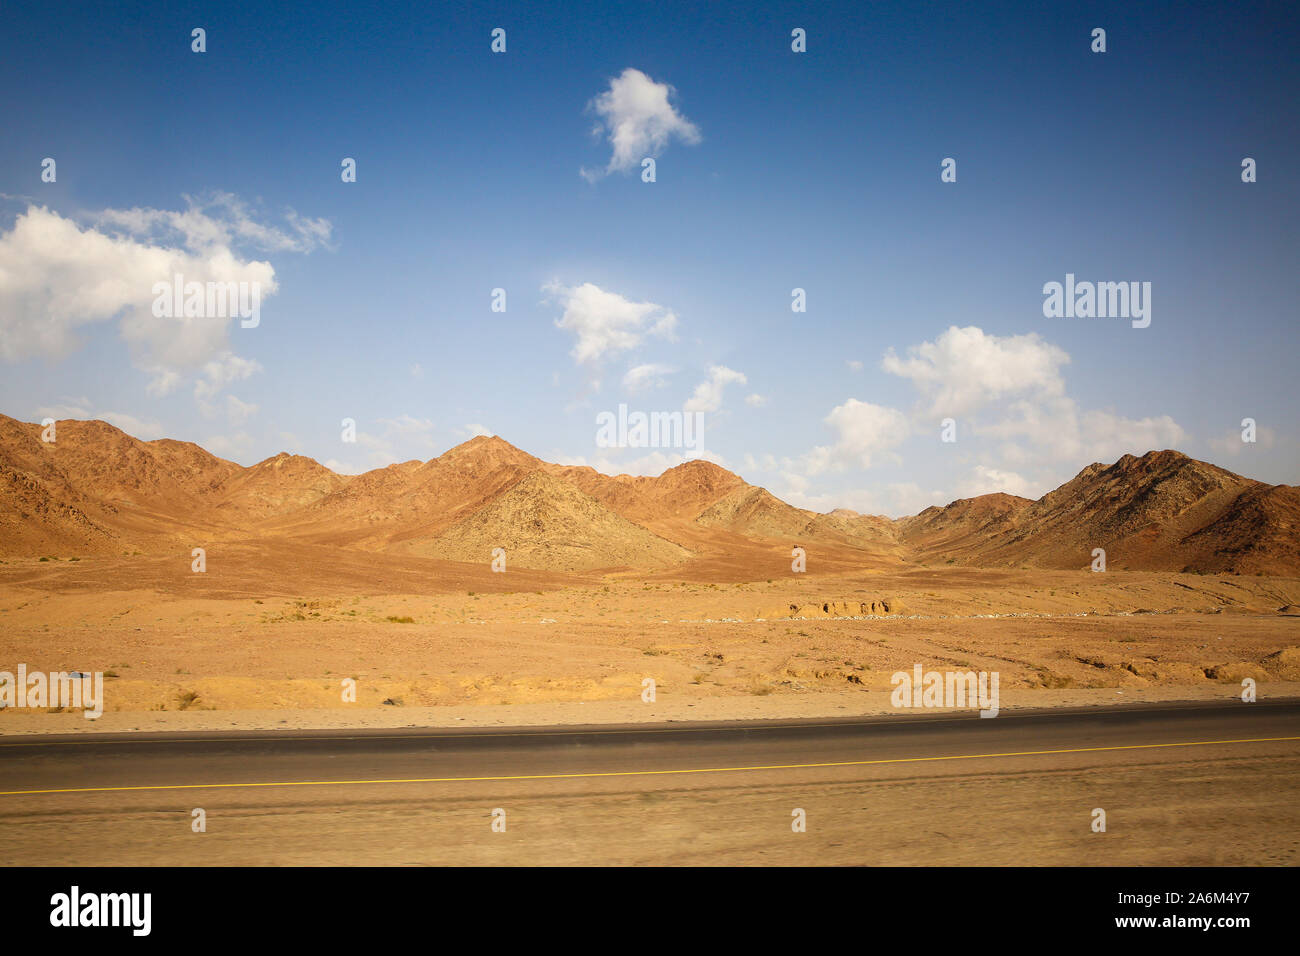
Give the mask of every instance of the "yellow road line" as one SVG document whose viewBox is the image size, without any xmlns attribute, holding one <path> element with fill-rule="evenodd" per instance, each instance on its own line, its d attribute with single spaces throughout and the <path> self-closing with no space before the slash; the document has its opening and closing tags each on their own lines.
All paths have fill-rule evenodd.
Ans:
<svg viewBox="0 0 1300 956">
<path fill-rule="evenodd" d="M 73 788 L 17 791 L 0 791 L 0 796 L 168 790 L 221 789 L 271 787 L 368 785 L 423 783 L 495 782 L 560 779 L 622 777 L 827 768 L 958 760 L 983 759 L 1219 745 L 1290 741 L 1300 740 L 1300 736 L 1109 746 L 1037 751 L 897 758 L 781 765 L 598 772 L 427 778 L 362 779 L 358 780 L 265 782 L 253 782 Z"/>
</svg>

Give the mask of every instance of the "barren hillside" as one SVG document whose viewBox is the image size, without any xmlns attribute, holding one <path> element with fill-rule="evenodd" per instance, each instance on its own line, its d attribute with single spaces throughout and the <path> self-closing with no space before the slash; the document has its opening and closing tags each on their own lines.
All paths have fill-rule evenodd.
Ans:
<svg viewBox="0 0 1300 956">
<path fill-rule="evenodd" d="M 0 416 L 0 555 L 158 553 L 192 545 L 196 540 L 267 539 L 461 560 L 488 561 L 493 547 L 506 547 L 516 565 L 560 572 L 622 567 L 654 572 L 692 557 L 701 573 L 734 576 L 736 563 L 753 564 L 764 577 L 788 560 L 792 545 L 807 547 L 821 567 L 885 567 L 904 563 L 1060 569 L 1088 567 L 1094 548 L 1104 548 L 1110 569 L 1284 574 L 1300 570 L 1300 488 L 1263 484 L 1168 449 L 1087 466 L 1069 482 L 1035 502 L 1001 493 L 960 500 L 897 520 L 839 509 L 823 515 L 795 507 L 713 463 L 693 460 L 654 476 L 606 476 L 589 467 L 546 463 L 497 437 L 476 437 L 429 461 L 409 461 L 355 476 L 341 476 L 310 458 L 282 453 L 247 468 L 212 455 L 195 444 L 165 439 L 143 442 L 104 422 L 58 421 L 56 442 L 41 441 L 41 426 Z"/>
</svg>

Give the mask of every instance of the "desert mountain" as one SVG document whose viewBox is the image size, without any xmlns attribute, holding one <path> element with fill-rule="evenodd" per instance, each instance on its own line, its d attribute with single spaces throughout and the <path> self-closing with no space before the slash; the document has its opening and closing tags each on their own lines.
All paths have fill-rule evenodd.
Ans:
<svg viewBox="0 0 1300 956">
<path fill-rule="evenodd" d="M 1001 493 L 996 493 L 969 499 L 960 499 L 942 507 L 932 506 L 916 515 L 896 521 L 899 538 L 909 550 L 923 560 L 969 559 L 979 556 L 993 537 L 1007 534 L 1019 527 L 1019 516 L 1024 509 L 1035 504 L 1032 500 Z"/>
<path fill-rule="evenodd" d="M 1093 548 L 1105 549 L 1109 569 L 1294 572 L 1300 565 L 1293 527 L 1300 510 L 1300 489 L 1289 486 L 1269 486 L 1167 449 L 1140 456 L 1126 455 L 1110 466 L 1098 462 L 1084 468 L 1075 478 L 1036 501 L 1005 495 L 988 495 L 933 508 L 899 522 L 902 540 L 919 559 L 986 566 L 1024 565 L 1047 568 L 1080 568 L 1090 566 Z"/>
<path fill-rule="evenodd" d="M 141 441 L 102 421 L 58 421 L 54 442 L 42 441 L 42 427 L 0 416 L 0 481 L 6 486 L 0 504 L 0 526 L 5 529 L 0 551 L 11 553 L 35 553 L 55 546 L 91 554 L 117 550 L 115 541 L 176 540 L 187 529 L 213 530 L 214 517 L 210 513 L 225 483 L 243 470 L 239 465 L 216 457 L 192 443 L 169 440 Z"/>
<path fill-rule="evenodd" d="M 533 471 L 478 511 L 464 518 L 432 540 L 413 544 L 411 550 L 428 556 L 468 562 L 489 562 L 496 547 L 505 548 L 508 563 L 519 567 L 569 571 L 622 567 L 654 569 L 680 563 L 690 555 L 686 550 L 621 517 L 574 485 L 541 471 Z"/>
<path fill-rule="evenodd" d="M 709 461 L 689 461 L 654 477 L 602 474 L 589 467 L 546 463 L 496 437 L 476 437 L 428 461 L 408 461 L 354 476 L 339 475 L 310 458 L 282 453 L 248 468 L 226 461 L 189 442 L 137 439 L 104 422 L 60 421 L 55 442 L 41 441 L 41 427 L 0 415 L 0 555 L 91 554 L 168 550 L 197 541 L 270 536 L 318 544 L 487 562 L 496 546 L 506 548 L 511 566 L 579 570 L 619 567 L 657 569 L 690 559 L 722 561 L 741 554 L 787 553 L 792 544 L 832 552 L 849 565 L 885 561 L 999 567 L 1085 568 L 1095 547 L 1106 549 L 1109 568 L 1293 574 L 1300 570 L 1300 487 L 1266 485 L 1170 450 L 1086 466 L 1074 479 L 1036 501 L 999 493 L 961 500 L 896 520 L 839 509 L 824 515 L 794 507 Z"/>
<path fill-rule="evenodd" d="M 837 509 L 825 514 L 814 514 L 804 532 L 804 536 L 813 540 L 835 539 L 843 541 L 852 546 L 901 557 L 903 552 L 899 539 L 899 530 L 896 521 L 877 515 L 863 515 L 848 509 Z"/>
<path fill-rule="evenodd" d="M 527 475 L 539 469 L 543 463 L 499 438 L 480 435 L 427 462 L 411 461 L 357 475 L 301 511 L 287 512 L 274 526 L 337 543 L 378 550 L 407 541 L 428 539 L 486 504 Z"/>
<path fill-rule="evenodd" d="M 57 499 L 42 481 L 29 473 L 0 465 L 0 554 L 34 555 L 51 552 L 72 553 L 88 552 L 98 553 L 111 549 L 114 538 L 113 533 L 98 523 L 73 501 L 79 501 L 79 495 Z"/>
<path fill-rule="evenodd" d="M 700 460 L 693 460 L 669 469 L 656 477 L 620 475 L 612 477 L 604 475 L 587 466 L 542 465 L 544 469 L 568 481 L 628 519 L 636 522 L 692 521 L 707 508 L 734 490 L 751 488 L 740 477 L 711 462 Z"/>
<path fill-rule="evenodd" d="M 42 481 L 97 498 L 115 499 L 131 504 L 171 505 L 185 498 L 208 499 L 228 479 L 242 470 L 237 464 L 215 457 L 195 444 L 165 439 L 146 442 L 134 438 L 105 422 L 68 420 L 56 423 L 55 442 L 42 441 L 42 427 L 0 416 L 0 465 L 28 472 Z"/>
<path fill-rule="evenodd" d="M 1300 487 L 1256 485 L 1243 492 L 1209 524 L 1185 538 L 1183 542 L 1189 555 L 1199 556 L 1199 565 L 1208 570 L 1234 570 L 1241 568 L 1269 574 L 1293 574 L 1300 565 Z"/>
<path fill-rule="evenodd" d="M 722 527 L 734 532 L 775 539 L 796 539 L 804 535 L 815 513 L 796 508 L 780 500 L 762 488 L 746 485 L 732 491 L 698 515 L 696 522 L 707 527 Z"/>
<path fill-rule="evenodd" d="M 310 458 L 283 452 L 232 475 L 223 483 L 221 499 L 216 507 L 236 514 L 259 518 L 282 513 L 315 503 L 347 484 L 347 480 Z"/>
</svg>

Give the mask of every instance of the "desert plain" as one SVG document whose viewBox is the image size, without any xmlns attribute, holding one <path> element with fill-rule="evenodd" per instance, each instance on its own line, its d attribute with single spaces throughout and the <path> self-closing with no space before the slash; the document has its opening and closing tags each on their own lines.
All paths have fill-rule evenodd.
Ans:
<svg viewBox="0 0 1300 956">
<path fill-rule="evenodd" d="M 499 439 L 476 439 L 439 457 L 352 477 L 337 476 L 309 459 L 283 455 L 246 469 L 178 441 L 140 442 L 103 423 L 64 422 L 56 444 L 40 441 L 40 426 L 4 419 L 5 511 L 0 514 L 0 660 L 32 671 L 104 673 L 104 715 L 97 721 L 57 708 L 0 710 L 0 733 L 259 727 L 419 726 L 827 716 L 890 713 L 891 675 L 914 668 L 999 673 L 1003 708 L 1237 697 L 1249 677 L 1262 695 L 1295 696 L 1300 688 L 1300 584 L 1293 527 L 1296 488 L 1260 484 L 1171 451 L 1089 467 L 1072 484 L 1035 502 L 999 494 L 961 501 L 899 521 L 841 511 L 822 516 L 795 508 L 708 462 L 689 462 L 656 478 L 608 477 L 585 468 L 545 464 Z M 1090 544 L 1109 549 L 1108 570 L 1096 571 Z"/>
</svg>

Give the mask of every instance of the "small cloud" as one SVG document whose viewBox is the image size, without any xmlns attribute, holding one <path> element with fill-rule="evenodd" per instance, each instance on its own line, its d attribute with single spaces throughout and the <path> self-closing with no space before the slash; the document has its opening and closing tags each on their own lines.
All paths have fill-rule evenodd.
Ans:
<svg viewBox="0 0 1300 956">
<path fill-rule="evenodd" d="M 647 334 L 673 341 L 677 320 L 675 314 L 662 306 L 648 302 L 634 302 L 616 293 L 606 291 L 591 283 L 568 288 L 552 280 L 543 287 L 543 292 L 562 306 L 563 314 L 555 323 L 556 327 L 575 333 L 577 342 L 571 354 L 579 364 L 594 363 L 606 355 L 629 350 L 639 345 Z"/>
<path fill-rule="evenodd" d="M 244 422 L 258 411 L 259 405 L 252 403 L 245 403 L 233 395 L 227 395 L 226 400 L 228 419 L 233 426 Z"/>
<path fill-rule="evenodd" d="M 147 394 L 151 397 L 163 397 L 171 393 L 182 381 L 180 374 L 173 370 L 156 367 L 148 370 L 153 377 L 146 387 Z"/>
<path fill-rule="evenodd" d="M 767 398 L 759 394 L 756 393 L 748 395 L 745 399 L 745 403 L 752 407 L 764 407 L 767 403 Z"/>
<path fill-rule="evenodd" d="M 697 386 L 693 395 L 683 406 L 685 412 L 715 412 L 721 408 L 724 388 L 728 384 L 747 384 L 747 377 L 742 373 L 723 366 L 712 366 L 709 371 L 709 379 Z"/>
<path fill-rule="evenodd" d="M 1037 487 L 1025 478 L 1014 472 L 996 469 L 979 463 L 975 467 L 971 476 L 957 486 L 959 496 L 967 498 L 996 493 L 1002 493 L 1029 498 L 1035 498 L 1039 496 Z"/>
<path fill-rule="evenodd" d="M 201 371 L 202 377 L 195 381 L 194 396 L 204 414 L 213 414 L 214 409 L 210 402 L 224 387 L 237 381 L 241 381 L 262 370 L 262 366 L 254 360 L 243 358 L 227 351 L 219 354 L 203 364 Z"/>
<path fill-rule="evenodd" d="M 853 372 L 861 372 L 864 366 L 863 362 L 859 360 L 847 360 L 846 363 L 849 369 Z"/>
<path fill-rule="evenodd" d="M 595 136 L 605 135 L 612 148 L 612 155 L 604 171 L 581 169 L 580 174 L 590 182 L 615 172 L 626 172 L 638 167 L 644 158 L 659 155 L 673 138 L 689 144 L 697 144 L 701 138 L 698 127 L 679 113 L 669 101 L 675 91 L 668 84 L 655 82 L 640 70 L 628 68 L 610 81 L 610 88 L 592 100 L 589 107 L 601 118 L 593 130 Z"/>
<path fill-rule="evenodd" d="M 675 370 L 668 366 L 657 364 L 642 364 L 629 369 L 622 379 L 622 383 L 625 389 L 630 392 L 637 392 L 655 388 L 661 388 L 667 385 L 667 380 L 664 376 L 672 374 Z"/>
<path fill-rule="evenodd" d="M 470 438 L 477 437 L 494 437 L 495 433 L 482 424 L 475 423 L 465 424 L 463 430 Z"/>
</svg>

